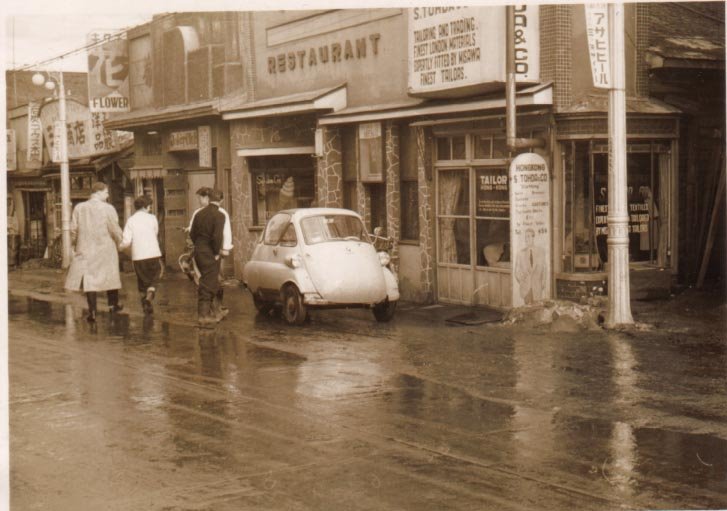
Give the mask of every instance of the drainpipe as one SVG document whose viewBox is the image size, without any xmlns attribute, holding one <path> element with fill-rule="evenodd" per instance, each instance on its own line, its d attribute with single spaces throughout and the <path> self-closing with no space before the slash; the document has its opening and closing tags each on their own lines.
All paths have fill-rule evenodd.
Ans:
<svg viewBox="0 0 727 511">
<path fill-rule="evenodd" d="M 516 121 L 516 77 L 515 54 L 515 23 L 514 6 L 508 5 L 506 8 L 506 17 L 507 21 L 506 26 L 506 141 L 508 148 L 511 152 L 516 152 L 517 149 L 541 147 L 545 147 L 545 140 L 536 138 L 517 138 Z"/>
</svg>

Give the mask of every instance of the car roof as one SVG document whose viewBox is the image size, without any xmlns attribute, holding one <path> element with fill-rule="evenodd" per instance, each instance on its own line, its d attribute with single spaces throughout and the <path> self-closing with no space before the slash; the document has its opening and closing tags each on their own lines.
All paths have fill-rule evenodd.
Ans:
<svg viewBox="0 0 727 511">
<path fill-rule="evenodd" d="M 315 208 L 299 208 L 280 211 L 279 213 L 285 213 L 289 214 L 293 217 L 299 219 L 311 216 L 326 215 L 343 215 L 354 216 L 360 218 L 360 215 L 354 211 L 342 208 L 327 208 L 317 207 Z"/>
</svg>

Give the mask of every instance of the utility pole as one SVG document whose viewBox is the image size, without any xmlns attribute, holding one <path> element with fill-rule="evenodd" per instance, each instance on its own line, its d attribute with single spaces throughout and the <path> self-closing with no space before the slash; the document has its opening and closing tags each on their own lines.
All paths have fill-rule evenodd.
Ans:
<svg viewBox="0 0 727 511">
<path fill-rule="evenodd" d="M 629 215 L 627 199 L 626 127 L 625 74 L 624 12 L 624 3 L 608 3 L 611 58 L 611 73 L 613 84 L 609 92 L 609 162 L 608 185 L 608 235 L 607 239 L 609 280 L 608 285 L 608 310 L 606 326 L 610 328 L 634 323 L 630 306 L 629 253 Z"/>
</svg>

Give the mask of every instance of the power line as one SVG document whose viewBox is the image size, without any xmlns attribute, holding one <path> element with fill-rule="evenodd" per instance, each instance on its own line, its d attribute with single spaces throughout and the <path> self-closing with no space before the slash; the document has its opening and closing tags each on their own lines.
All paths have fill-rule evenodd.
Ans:
<svg viewBox="0 0 727 511">
<path fill-rule="evenodd" d="M 25 71 L 36 68 L 39 68 L 45 65 L 88 50 L 94 48 L 101 46 L 112 40 L 121 39 L 129 31 L 137 27 L 149 24 L 158 23 L 163 21 L 175 15 L 177 13 L 168 13 L 156 19 L 136 25 L 119 29 L 111 33 L 109 38 L 105 38 L 94 43 L 90 43 L 80 47 L 51 58 L 36 62 L 32 64 L 27 64 L 19 68 L 9 70 L 12 71 Z M 15 36 L 13 34 L 13 45 L 15 44 L 14 40 Z"/>
</svg>

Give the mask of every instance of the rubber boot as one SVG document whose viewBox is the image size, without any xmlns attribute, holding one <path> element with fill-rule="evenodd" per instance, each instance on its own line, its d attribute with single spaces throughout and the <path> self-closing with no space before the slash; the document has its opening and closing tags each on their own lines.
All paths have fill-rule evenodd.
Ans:
<svg viewBox="0 0 727 511">
<path fill-rule="evenodd" d="M 211 310 L 214 318 L 218 322 L 225 318 L 229 311 L 227 308 L 222 307 L 219 298 L 215 297 L 212 301 Z"/>
<path fill-rule="evenodd" d="M 88 322 L 93 323 L 96 321 L 97 311 L 97 296 L 96 292 L 85 292 L 89 311 L 87 318 L 86 318 Z"/>
<path fill-rule="evenodd" d="M 141 293 L 141 299 L 140 297 L 142 309 L 145 314 L 149 314 L 153 313 L 153 308 L 150 302 L 148 301 L 146 293 Z"/>
<path fill-rule="evenodd" d="M 107 291 L 107 297 L 109 312 L 114 313 L 123 310 L 123 305 L 119 305 L 119 290 L 118 289 L 112 290 Z"/>
<path fill-rule="evenodd" d="M 217 321 L 212 315 L 210 309 L 210 301 L 199 299 L 198 302 L 198 323 L 199 327 L 204 328 L 213 328 Z"/>
</svg>

